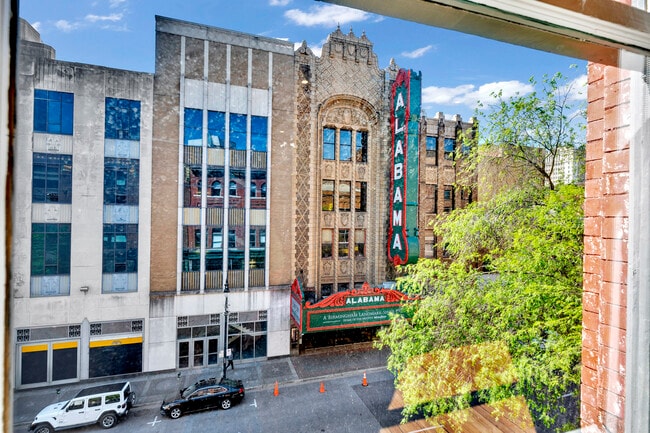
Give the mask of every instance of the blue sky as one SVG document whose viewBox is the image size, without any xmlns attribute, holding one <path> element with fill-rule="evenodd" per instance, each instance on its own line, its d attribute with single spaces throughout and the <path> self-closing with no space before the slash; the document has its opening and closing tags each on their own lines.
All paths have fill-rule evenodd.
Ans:
<svg viewBox="0 0 650 433">
<path fill-rule="evenodd" d="M 490 102 L 490 93 L 501 90 L 505 96 L 532 91 L 529 80 L 533 75 L 539 82 L 543 75 L 560 72 L 581 84 L 586 80 L 586 62 L 448 30 L 440 29 L 311 0 L 20 0 L 19 15 L 34 25 L 41 34 L 42 41 L 55 48 L 57 59 L 154 73 L 155 15 L 159 15 L 293 42 L 298 45 L 304 40 L 318 54 L 328 35 L 339 26 L 344 33 L 352 32 L 359 37 L 364 32 L 373 45 L 381 68 L 387 67 L 392 57 L 398 66 L 422 72 L 423 108 L 429 117 L 440 111 L 449 116 L 459 113 L 465 121 L 472 116 L 478 101 Z M 578 98 L 585 98 L 585 91 Z"/>
</svg>

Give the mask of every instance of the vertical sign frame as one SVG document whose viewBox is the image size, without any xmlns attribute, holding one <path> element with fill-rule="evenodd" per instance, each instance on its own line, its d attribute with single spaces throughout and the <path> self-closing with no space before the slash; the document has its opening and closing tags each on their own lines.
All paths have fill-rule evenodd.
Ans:
<svg viewBox="0 0 650 433">
<path fill-rule="evenodd" d="M 392 151 L 388 243 L 387 247 L 389 260 L 396 266 L 416 262 L 419 256 L 418 222 L 419 146 L 419 124 L 421 97 L 421 74 L 410 70 L 400 69 L 391 90 L 391 109 L 390 120 Z"/>
</svg>

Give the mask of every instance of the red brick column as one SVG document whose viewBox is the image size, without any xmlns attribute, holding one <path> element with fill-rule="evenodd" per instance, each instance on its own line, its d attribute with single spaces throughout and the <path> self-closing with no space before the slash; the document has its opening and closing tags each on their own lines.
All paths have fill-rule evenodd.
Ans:
<svg viewBox="0 0 650 433">
<path fill-rule="evenodd" d="M 583 316 L 583 334 L 581 404 L 582 426 L 607 426 L 610 433 L 622 433 L 624 428 L 626 301 L 629 179 L 629 75 L 618 68 L 590 63 L 588 69 L 588 104 L 587 151 L 585 195 L 585 230 Z"/>
</svg>

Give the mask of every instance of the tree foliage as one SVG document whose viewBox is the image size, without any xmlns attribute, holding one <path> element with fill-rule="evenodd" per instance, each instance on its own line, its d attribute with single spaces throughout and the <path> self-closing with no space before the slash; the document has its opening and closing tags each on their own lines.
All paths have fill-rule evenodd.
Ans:
<svg viewBox="0 0 650 433">
<path fill-rule="evenodd" d="M 480 127 L 471 133 L 460 137 L 466 147 L 473 151 L 464 156 L 463 168 L 469 173 L 475 173 L 480 167 L 485 167 L 487 176 L 495 177 L 502 176 L 488 183 L 492 185 L 503 185 L 515 179 L 519 183 L 545 184 L 554 190 L 553 174 L 557 169 L 557 164 L 561 158 L 562 148 L 578 148 L 584 144 L 584 127 L 586 115 L 586 107 L 585 98 L 574 98 L 582 89 L 577 89 L 576 84 L 560 73 L 551 76 L 544 75 L 541 82 L 537 82 L 534 77 L 530 79 L 530 84 L 535 89 L 532 93 L 505 98 L 501 92 L 492 93 L 493 100 L 481 102 L 475 117 L 481 120 Z"/>
<path fill-rule="evenodd" d="M 444 238 L 451 261 L 423 259 L 402 269 L 404 276 L 398 279 L 399 289 L 420 299 L 403 307 L 404 315 L 394 317 L 391 324 L 379 332 L 379 345 L 390 347 L 389 367 L 396 375 L 396 386 L 403 392 L 406 416 L 422 411 L 429 417 L 466 407 L 478 394 L 483 401 L 495 404 L 512 394 L 526 397 L 527 406 L 547 425 L 551 425 L 562 408 L 561 396 L 569 390 L 574 390 L 580 383 L 582 292 L 583 211 L 583 187 L 563 185 L 553 190 L 543 189 L 517 190 L 501 193 L 488 202 L 478 202 L 449 214 L 435 224 L 436 234 Z M 459 382 L 449 385 L 445 394 L 438 385 L 428 396 L 417 383 L 425 384 L 433 378 L 448 378 L 450 368 Z M 506 348 L 513 369 L 496 369 L 492 367 L 504 361 L 502 351 L 490 349 L 494 343 Z M 422 356 L 434 357 L 437 362 L 424 362 Z M 484 377 L 481 386 L 476 385 L 476 375 Z M 457 363 L 459 349 L 463 363 Z"/>
</svg>

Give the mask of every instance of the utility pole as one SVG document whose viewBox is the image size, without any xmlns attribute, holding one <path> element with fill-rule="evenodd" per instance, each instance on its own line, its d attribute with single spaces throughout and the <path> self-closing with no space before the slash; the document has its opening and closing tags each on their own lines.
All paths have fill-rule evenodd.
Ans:
<svg viewBox="0 0 650 433">
<path fill-rule="evenodd" d="M 224 323 L 224 333 L 223 356 L 223 373 L 222 378 L 226 380 L 227 361 L 228 339 L 228 314 L 229 316 L 228 307 L 228 298 L 227 294 L 229 292 L 228 282 L 226 278 L 223 291 L 225 295 Z"/>
</svg>

